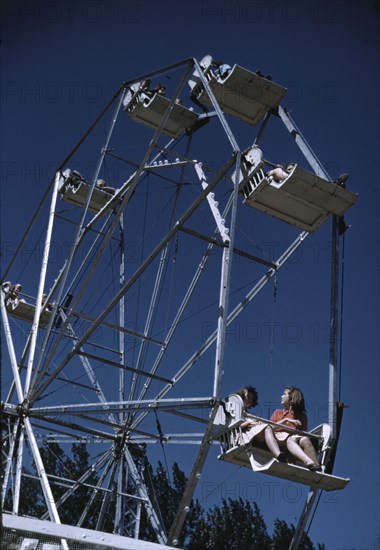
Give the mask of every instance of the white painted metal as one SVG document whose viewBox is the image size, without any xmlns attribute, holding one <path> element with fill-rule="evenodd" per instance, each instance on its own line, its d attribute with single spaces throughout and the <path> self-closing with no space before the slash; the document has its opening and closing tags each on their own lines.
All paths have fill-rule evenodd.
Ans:
<svg viewBox="0 0 380 550">
<path fill-rule="evenodd" d="M 215 194 L 210 192 L 207 196 L 207 200 L 214 218 L 221 237 L 224 243 L 230 242 L 229 229 L 225 227 L 225 219 L 223 219 L 221 215 L 218 207 L 218 203 L 215 199 Z M 197 162 L 194 166 L 196 172 L 198 176 L 201 183 L 203 189 L 206 190 L 208 185 L 206 176 L 205 176 L 201 163 Z"/>
<path fill-rule="evenodd" d="M 115 550 L 173 550 L 172 546 L 143 541 L 104 532 L 99 532 L 69 525 L 57 524 L 47 521 L 29 518 L 22 518 L 3 513 L 3 525 L 5 529 L 14 530 L 19 530 L 33 534 L 35 538 L 52 537 L 56 537 L 58 543 L 60 538 L 75 543 L 87 544 L 89 548 L 94 547 L 94 549 L 100 546 L 104 548 Z"/>
<path fill-rule="evenodd" d="M 66 169 L 60 177 L 59 189 L 62 199 L 72 204 L 81 208 L 85 206 L 88 196 L 91 191 L 91 186 L 83 180 L 80 180 L 76 182 L 72 179 L 72 174 L 70 169 Z M 95 187 L 92 193 L 89 205 L 89 210 L 96 212 L 101 212 L 101 215 L 105 215 L 109 212 L 106 207 L 113 197 L 114 194 Z"/>
<path fill-rule="evenodd" d="M 125 109 L 134 120 L 154 129 L 158 127 L 167 109 L 171 108 L 171 101 L 167 98 L 156 94 L 151 98 L 145 95 L 140 95 L 138 91 L 135 96 L 131 98 L 130 102 L 124 102 Z M 193 111 L 182 106 L 183 105 L 174 104 L 167 121 L 163 128 L 163 133 L 173 138 L 177 138 L 187 130 L 190 129 L 197 123 L 199 115 Z"/>
<path fill-rule="evenodd" d="M 202 71 L 196 69 L 189 83 L 192 93 L 198 101 L 211 102 L 210 97 L 200 77 L 201 72 L 207 79 L 210 87 L 218 103 L 223 111 L 253 126 L 257 125 L 264 115 L 277 107 L 287 93 L 286 89 L 270 80 L 237 65 L 233 66 L 227 75 L 223 78 L 213 70 L 211 55 L 206 57 L 200 64 Z"/>
<path fill-rule="evenodd" d="M 104 495 L 97 528 L 100 529 L 111 493 L 116 493 L 116 513 L 113 526 L 120 535 L 132 534 L 137 540 L 141 513 L 143 505 L 160 544 L 163 548 L 167 539 L 161 520 L 148 496 L 148 491 L 131 447 L 134 443 L 157 442 L 159 437 L 151 427 L 144 428 L 153 411 L 168 410 L 189 419 L 186 409 L 213 412 L 208 423 L 201 418 L 206 430 L 201 433 L 173 434 L 173 443 L 199 444 L 199 451 L 178 513 L 168 539 L 178 539 L 188 506 L 197 484 L 210 446 L 211 434 L 215 437 L 225 431 L 218 420 L 213 424 L 213 415 L 221 415 L 218 405 L 222 380 L 226 330 L 305 241 L 308 232 L 299 234 L 279 258 L 269 263 L 257 257 L 258 262 L 267 266 L 267 270 L 231 310 L 229 307 L 233 255 L 236 251 L 233 245 L 240 193 L 251 177 L 262 169 L 263 157 L 257 158 L 255 146 L 243 154 L 229 125 L 224 112 L 255 126 L 265 114 L 278 107 L 281 119 L 292 133 L 296 127 L 279 105 L 287 90 L 235 64 L 229 76 L 221 80 L 210 73 L 211 56 L 199 62 L 195 59 L 182 64 L 188 66 L 171 100 L 157 96 L 145 103 L 132 106 L 133 97 L 125 96 L 124 105 L 132 118 L 156 130 L 137 167 L 110 199 L 94 186 L 109 150 L 109 145 L 126 90 L 137 83 L 124 84 L 117 101 L 117 106 L 95 170 L 93 184 L 84 191 L 70 191 L 73 203 L 82 209 L 69 253 L 48 296 L 54 299 L 54 308 L 42 326 L 43 315 L 49 313 L 31 305 L 30 322 L 40 319 L 25 347 L 18 365 L 17 356 L 4 302 L 4 287 L 1 294 L 1 310 L 16 394 L 11 390 L 3 411 L 16 425 L 21 421 L 26 424 L 27 438 L 32 451 L 52 523 L 50 525 L 57 537 L 65 538 L 69 536 L 59 522 L 58 508 L 90 474 L 88 471 L 78 480 L 76 479 L 57 503 L 52 497 L 51 479 L 45 472 L 37 444 L 37 426 L 43 424 L 45 430 L 56 430 L 63 440 L 86 438 L 99 444 L 108 444 L 102 458 L 93 465 L 99 473 L 99 481 L 77 523 L 82 524 L 89 513 L 96 493 Z M 106 295 L 100 307 L 89 313 L 81 302 L 92 286 L 96 293 L 97 271 L 120 228 L 123 237 L 130 236 L 131 227 L 124 228 L 124 215 L 147 173 L 154 175 L 163 166 L 169 171 L 181 163 L 181 168 L 194 167 L 203 188 L 171 221 L 135 266 L 126 266 L 122 253 L 119 271 L 119 286 L 112 295 Z M 169 249 L 181 231 L 197 239 L 197 232 L 186 227 L 204 204 L 210 207 L 213 218 L 204 236 L 208 245 L 188 282 L 183 283 L 183 295 L 163 336 L 154 334 L 154 317 L 159 310 L 159 296 L 164 282 Z M 196 126 L 202 117 L 175 103 L 192 69 L 194 73 L 191 81 L 192 94 L 214 106 L 214 115 L 219 123 L 232 149 L 232 154 L 211 179 L 204 171 L 208 168 L 189 157 L 191 136 L 184 154 L 172 150 L 173 140 L 165 147 L 157 143 L 163 133 L 175 138 Z M 165 360 L 181 327 L 185 312 L 195 294 L 216 243 L 223 249 L 220 261 L 220 285 L 216 287 L 218 310 L 215 316 L 216 330 L 165 372 Z M 215 345 L 214 371 L 206 394 L 210 397 L 171 398 L 166 397 L 190 372 L 195 364 Z M 96 392 L 82 402 L 45 403 L 44 398 L 73 365 L 84 367 L 87 384 L 81 382 L 84 392 Z M 126 326 L 127 301 L 133 289 L 148 274 L 155 283 L 146 297 L 146 308 L 141 331 Z M 314 170 L 318 168 L 320 179 L 329 180 L 298 130 L 296 141 Z M 104 375 L 108 370 L 119 367 L 116 397 L 110 397 Z M 216 202 L 214 193 L 222 183 L 233 181 L 222 209 Z M 131 367 L 124 343 L 127 334 L 137 342 L 137 358 Z M 149 543 L 123 537 L 120 548 L 148 548 Z M 244 102 L 238 107 L 222 96 L 227 91 L 230 98 L 245 85 Z M 115 342 L 100 342 L 96 336 L 97 329 L 117 335 Z M 17 429 L 10 440 L 7 479 L 12 468 Z M 35 358 L 36 336 L 45 327 L 45 335 L 37 361 Z M 23 365 L 30 352 L 24 394 L 19 364 Z M 274 462 L 267 468 L 267 474 L 283 476 L 283 470 Z M 42 269 L 37 297 L 39 305 L 44 286 L 46 264 Z M 59 170 L 55 182 L 64 193 L 65 180 Z M 19 455 L 17 486 L 23 482 L 21 474 L 22 450 Z M 296 479 L 311 473 L 317 479 L 327 480 L 325 474 L 303 472 Z M 127 389 L 125 372 L 133 371 L 133 381 Z M 127 488 L 130 480 L 135 484 L 136 494 L 128 494 Z M 77 336 L 74 323 L 82 322 L 82 332 Z M 87 540 L 98 540 L 99 533 L 92 531 Z M 246 159 L 256 170 L 255 174 L 244 164 Z M 50 242 L 51 224 L 49 226 L 45 246 Z M 257 458 L 245 459 L 250 468 Z M 82 249 L 86 249 L 83 261 L 78 260 Z M 308 190 L 297 188 L 298 194 L 304 195 Z M 12 503 L 15 513 L 18 507 L 17 499 Z M 329 204 L 330 212 L 341 213 Z M 178 188 L 184 180 L 176 177 Z M 113 548 L 118 548 L 119 539 L 115 539 Z M 254 256 L 246 254 L 246 259 L 255 260 Z M 68 379 L 75 389 L 76 380 Z M 225 433 L 232 433 L 232 424 Z M 222 243 L 214 237 L 219 233 Z M 169 162 L 167 156 L 177 159 Z M 145 358 L 154 349 L 147 362 Z M 53 208 L 49 217 L 53 221 Z"/>
<path fill-rule="evenodd" d="M 314 232 L 332 215 L 343 216 L 351 206 L 355 204 L 358 196 L 341 187 L 305 170 L 299 166 L 295 165 L 287 178 L 280 182 L 275 181 L 266 175 L 264 171 L 260 166 L 246 178 L 240 186 L 244 199 L 245 204 L 306 231 Z"/>
<path fill-rule="evenodd" d="M 294 430 L 295 433 L 303 434 L 313 438 L 317 437 L 322 472 L 311 471 L 299 464 L 293 464 L 281 463 L 271 455 L 268 449 L 252 444 L 245 443 L 240 426 L 248 416 L 254 420 L 269 424 L 275 428 L 277 425 L 264 419 L 250 415 L 243 415 L 243 404 L 239 395 L 232 395 L 226 401 L 219 406 L 214 423 L 213 437 L 219 440 L 221 445 L 221 454 L 217 457 L 221 460 L 243 467 L 250 468 L 255 472 L 262 473 L 307 485 L 315 488 L 330 491 L 343 489 L 348 483 L 349 479 L 326 474 L 323 470 L 328 460 L 331 449 L 332 436 L 331 427 L 327 424 L 319 425 L 308 433 Z"/>
<path fill-rule="evenodd" d="M 24 427 L 22 424 L 20 427 L 18 441 L 17 458 L 16 463 L 15 482 L 14 493 L 13 506 L 12 513 L 16 515 L 19 513 L 19 505 L 21 490 L 21 478 L 23 458 L 24 448 L 24 440 L 25 436 L 24 431 Z"/>
<path fill-rule="evenodd" d="M 9 437 L 10 437 L 10 443 L 8 443 L 8 451 L 5 468 L 3 465 L 4 471 L 4 475 L 2 489 L 1 499 L 2 507 L 4 506 L 4 502 L 9 481 L 12 467 L 12 463 L 15 449 L 17 432 L 19 429 L 19 424 L 20 426 L 19 420 L 16 420 L 12 433 Z"/>
<path fill-rule="evenodd" d="M 35 305 L 21 300 L 15 304 L 11 304 L 11 303 L 7 305 L 7 311 L 11 316 L 23 321 L 26 321 L 32 324 L 35 316 Z M 49 321 L 51 316 L 49 311 L 45 310 L 41 312 L 38 323 L 39 327 L 46 327 Z"/>
<path fill-rule="evenodd" d="M 35 354 L 38 328 L 40 313 L 43 307 L 42 298 L 44 292 L 44 288 L 51 246 L 53 225 L 58 192 L 59 178 L 59 174 L 57 171 L 53 189 L 47 229 L 46 234 L 46 238 L 43 253 L 41 269 L 34 316 L 31 332 L 31 337 L 24 390 L 25 395 L 27 395 L 29 390 Z"/>
</svg>

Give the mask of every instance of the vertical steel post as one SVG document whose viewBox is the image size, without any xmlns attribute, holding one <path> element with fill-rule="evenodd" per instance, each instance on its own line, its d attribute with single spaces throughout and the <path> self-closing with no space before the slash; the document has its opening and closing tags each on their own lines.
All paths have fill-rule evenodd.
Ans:
<svg viewBox="0 0 380 550">
<path fill-rule="evenodd" d="M 337 365 L 338 349 L 338 297 L 339 251 L 338 228 L 337 216 L 332 216 L 332 236 L 331 238 L 332 250 L 330 304 L 330 336 L 329 359 L 328 421 L 332 431 L 332 445 L 334 445 L 336 437 L 337 418 L 336 399 Z M 288 130 L 308 162 L 316 174 L 332 181 L 328 174 L 319 161 L 300 131 L 285 110 L 280 105 L 279 110 L 279 115 Z M 297 550 L 303 535 L 308 518 L 312 510 L 318 490 L 311 489 L 292 540 L 289 550 Z"/>
<path fill-rule="evenodd" d="M 18 440 L 17 433 L 21 422 L 17 419 L 13 428 L 11 442 L 9 446 L 8 456 L 7 457 L 5 469 L 2 479 L 1 500 L 1 507 L 3 507 L 7 491 L 8 484 L 12 465 L 13 457 L 16 445 L 16 441 Z"/>
<path fill-rule="evenodd" d="M 18 366 L 9 322 L 6 308 L 4 300 L 5 300 L 5 294 L 3 290 L 1 290 L 0 304 L 5 336 L 10 360 L 12 369 L 17 396 L 19 403 L 23 403 L 24 396 Z"/>
<path fill-rule="evenodd" d="M 125 504 L 125 497 L 122 495 L 124 487 L 127 483 L 128 477 L 125 470 L 124 456 L 121 452 L 119 463 L 119 467 L 117 483 L 116 510 L 114 531 L 122 536 L 124 528 Z M 119 220 L 120 236 L 120 254 L 119 277 L 119 288 L 123 286 L 125 277 L 124 252 L 124 221 L 122 212 Z M 125 371 L 122 367 L 119 371 L 119 398 L 122 403 L 125 399 Z M 125 354 L 124 343 L 124 334 L 121 330 L 119 333 L 119 359 L 120 365 L 124 365 Z M 120 298 L 119 307 L 119 325 L 124 328 L 125 320 L 125 312 L 124 308 L 125 300 L 124 295 Z M 123 425 L 125 421 L 125 414 L 121 411 L 119 417 L 119 424 Z"/>
<path fill-rule="evenodd" d="M 229 233 L 230 237 L 229 246 L 223 249 L 219 304 L 218 321 L 216 345 L 216 351 L 214 375 L 214 382 L 213 395 L 216 400 L 220 400 L 221 382 L 223 371 L 223 367 L 225 340 L 228 316 L 228 306 L 233 256 L 234 241 L 236 217 L 237 213 L 238 187 L 237 175 L 240 169 L 241 157 L 241 152 L 239 151 L 236 157 L 235 171 L 233 179 L 234 186 Z"/>
<path fill-rule="evenodd" d="M 51 201 L 50 211 L 48 224 L 43 254 L 41 270 L 36 302 L 35 309 L 34 318 L 31 330 L 31 337 L 27 368 L 24 392 L 26 396 L 28 394 L 36 346 L 39 321 L 42 305 L 42 297 L 45 283 L 51 243 L 56 204 L 58 193 L 58 188 L 60 176 L 58 171 L 56 175 Z"/>
<path fill-rule="evenodd" d="M 18 516 L 21 489 L 21 485 L 22 465 L 23 460 L 24 432 L 24 426 L 20 426 L 18 445 L 16 467 L 16 471 L 14 492 L 12 513 Z"/>
<path fill-rule="evenodd" d="M 44 466 L 33 430 L 30 420 L 27 416 L 24 420 L 24 422 L 30 446 L 38 473 L 40 479 L 43 492 L 45 498 L 45 502 L 49 512 L 50 519 L 59 525 L 61 523 L 54 498 Z M 69 550 L 68 546 L 66 541 L 62 540 L 61 543 L 64 550 Z"/>
<path fill-rule="evenodd" d="M 332 247 L 331 270 L 330 310 L 330 338 L 329 361 L 329 393 L 328 416 L 328 421 L 332 429 L 332 447 L 335 443 L 337 434 L 337 377 L 338 355 L 338 333 L 339 329 L 338 322 L 339 276 L 339 248 L 338 221 L 337 217 L 333 215 L 332 226 L 332 236 L 331 243 Z"/>
</svg>

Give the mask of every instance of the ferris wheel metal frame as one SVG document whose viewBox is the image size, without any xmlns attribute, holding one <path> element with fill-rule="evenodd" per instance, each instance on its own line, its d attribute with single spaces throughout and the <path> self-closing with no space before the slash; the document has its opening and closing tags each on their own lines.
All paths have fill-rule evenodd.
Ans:
<svg viewBox="0 0 380 550">
<path fill-rule="evenodd" d="M 86 484 L 95 468 L 103 471 L 96 485 L 92 486 L 93 494 L 78 520 L 78 528 L 82 525 L 97 494 L 103 495 L 95 531 L 101 532 L 110 499 L 114 496 L 114 533 L 137 540 L 143 506 L 159 545 L 176 544 L 212 442 L 212 425 L 220 402 L 227 329 L 272 279 L 305 241 L 310 232 L 302 230 L 277 259 L 271 260 L 251 254 L 237 247 L 235 240 L 235 229 L 242 184 L 249 179 L 243 157 L 248 153 L 240 148 L 223 109 L 221 92 L 213 88 L 202 60 L 189 59 L 123 83 L 90 129 L 57 170 L 40 205 L 50 197 L 49 215 L 34 305 L 19 301 L 13 311 L 7 306 L 11 283 L 7 281 L 18 254 L 40 211 L 40 206 L 2 279 L 1 309 L 3 328 L 13 379 L 7 396 L 2 402 L 3 450 L 5 455 L 1 503 L 10 498 L 12 516 L 18 516 L 26 441 L 36 468 L 47 510 L 42 519 L 60 526 L 59 508 L 80 486 Z M 143 177 L 172 169 L 179 170 L 177 188 L 183 184 L 185 169 L 192 170 L 200 190 L 145 254 L 134 271 L 127 275 L 123 237 L 120 237 L 119 286 L 93 316 L 81 310 L 81 300 L 88 290 L 116 234 L 124 235 L 127 209 Z M 205 430 L 191 435 L 200 447 L 173 525 L 167 535 L 147 482 L 144 447 L 146 440 L 181 442 L 181 437 L 150 433 L 143 428 L 145 419 L 159 411 L 167 411 L 184 419 L 201 423 Z M 140 83 L 178 70 L 183 71 L 172 95 L 150 121 L 144 118 L 143 123 L 153 128 L 153 135 L 134 170 L 122 185 L 104 200 L 97 185 L 107 155 L 112 156 L 111 139 L 128 94 L 135 98 Z M 68 254 L 50 289 L 46 292 L 53 232 L 58 218 L 57 205 L 64 186 L 72 184 L 71 173 L 64 171 L 78 149 L 113 105 L 114 109 L 91 182 L 80 180 L 83 196 L 72 185 L 70 201 L 81 209 Z M 197 346 L 180 367 L 168 374 L 160 372 L 161 363 L 170 347 L 213 249 L 220 250 L 218 303 L 215 309 L 215 330 Z M 152 333 L 156 308 L 162 286 L 169 248 L 180 233 L 205 243 L 206 249 L 184 291 L 182 299 L 163 338 Z M 53 478 L 46 473 L 38 443 L 41 430 L 52 440 L 59 441 L 58 433 L 65 439 L 107 442 L 108 448 L 78 481 L 61 479 L 69 488 L 57 502 L 52 491 Z M 217 119 L 230 147 L 231 153 L 217 170 L 209 171 L 207 165 L 190 157 L 191 139 L 212 118 Z M 331 325 L 329 420 L 335 439 L 337 430 L 336 388 L 337 351 L 337 276 L 339 251 L 337 217 L 333 215 L 332 233 L 334 257 L 331 279 Z M 79 362 L 97 399 L 81 403 L 39 404 L 69 368 L 73 359 Z M 272 113 L 280 118 L 316 175 L 330 182 L 330 178 L 290 116 L 278 102 L 275 107 L 267 106 L 253 125 L 262 124 L 253 145 L 257 148 Z M 212 348 L 214 363 L 209 396 L 166 397 Z M 143 331 L 126 327 L 125 311 L 127 294 L 155 264 L 154 282 L 146 310 Z M 263 267 L 263 274 L 235 306 L 230 308 L 231 280 L 234 255 L 239 255 Z M 177 99 L 190 79 L 193 87 L 200 86 L 211 108 L 194 116 L 194 110 L 183 108 Z M 118 400 L 109 400 L 97 376 L 99 361 L 105 370 L 116 367 L 119 371 Z M 100 328 L 117 334 L 118 360 L 107 357 L 108 343 L 93 352 L 87 351 Z M 18 313 L 21 320 L 26 314 L 31 325 L 23 348 L 19 351 L 9 317 Z M 190 227 L 187 222 L 205 205 L 211 222 L 206 233 Z M 126 363 L 125 335 L 140 342 L 134 367 Z M 215 197 L 221 185 L 227 182 L 231 189 L 221 211 Z M 310 501 L 297 530 L 301 535 L 311 507 Z M 188 137 L 184 153 L 177 150 L 178 137 Z M 70 548 L 66 535 L 56 531 L 63 548 Z M 79 318 L 83 323 L 83 332 L 78 334 L 74 324 Z M 154 384 L 159 388 L 151 399 L 146 396 Z M 58 359 L 60 350 L 68 341 L 71 347 Z M 109 321 L 109 314 L 118 310 L 118 321 Z M 150 354 L 150 345 L 159 348 L 154 358 Z M 81 260 L 79 252 L 89 241 L 88 247 Z M 172 138 L 165 145 L 159 142 L 165 135 Z M 129 389 L 126 375 L 129 371 L 132 375 Z M 77 290 L 73 292 L 73 280 L 79 281 Z M 312 490 L 313 501 L 318 491 Z M 246 77 L 242 69 L 238 77 Z M 296 536 L 292 547 L 297 548 Z"/>
</svg>

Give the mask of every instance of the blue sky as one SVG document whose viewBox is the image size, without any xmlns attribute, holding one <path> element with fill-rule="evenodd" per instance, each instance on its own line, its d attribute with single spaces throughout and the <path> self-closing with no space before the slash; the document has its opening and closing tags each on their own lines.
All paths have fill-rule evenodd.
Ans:
<svg viewBox="0 0 380 550">
<path fill-rule="evenodd" d="M 331 0 L 326 2 L 298 1 L 189 1 L 64 2 L 47 0 L 43 2 L 4 2 L 2 6 L 1 161 L 1 205 L 2 273 L 55 171 L 122 83 L 194 56 L 199 60 L 206 54 L 255 71 L 259 69 L 289 90 L 284 103 L 332 179 L 348 171 L 347 188 L 360 196 L 346 217 L 345 254 L 341 400 L 349 407 L 345 410 L 335 469 L 336 473 L 352 480 L 343 492 L 323 494 L 309 533 L 314 542 L 323 542 L 329 550 L 374 550 L 379 547 L 379 222 L 379 4 L 374 1 Z M 295 258 L 279 273 L 276 304 L 273 299 L 273 284 L 265 289 L 244 316 L 231 325 L 228 331 L 222 389 L 223 396 L 247 383 L 257 386 L 260 396 L 259 414 L 264 416 L 278 404 L 285 384 L 299 385 L 305 392 L 311 426 L 327 419 L 330 229 L 329 221 L 314 235 L 309 237 Z M 259 504 L 270 530 L 274 517 L 296 524 L 307 494 L 305 489 L 217 462 L 217 449 L 211 449 L 197 495 L 205 506 L 219 503 L 222 496 L 250 498 Z M 271 259 L 277 258 L 297 232 L 281 223 L 269 221 L 247 209 L 236 237 L 238 243 Z M 263 147 L 265 156 L 278 163 L 294 158 L 307 165 L 278 119 L 266 131 Z M 224 161 L 227 148 L 221 129 L 208 129 L 194 141 L 194 157 L 212 165 Z M 125 139 L 120 128 L 115 143 L 137 163 L 153 132 L 125 119 Z M 32 293 L 40 259 L 37 251 L 26 247 L 12 274 Z M 97 133 L 77 159 L 80 171 L 91 174 L 102 143 Z M 189 474 L 196 448 L 166 446 L 168 462 L 176 461 Z M 179 395 L 211 396 L 212 386 L 201 384 L 198 373 L 178 387 Z M 68 247 L 69 232 L 57 236 L 55 258 L 49 275 L 51 284 Z M 194 322 L 199 338 L 208 337 L 216 318 L 207 308 Z M 242 149 L 251 144 L 257 129 L 231 121 Z M 214 301 L 215 286 L 207 282 L 197 305 Z M 232 283 L 237 296 L 253 280 L 244 275 Z M 131 263 L 137 262 L 135 237 L 131 222 L 129 246 Z M 173 361 L 185 361 L 181 350 L 174 351 Z M 170 419 L 160 417 L 163 428 L 170 431 Z M 165 81 L 169 89 L 175 80 L 174 76 Z M 163 459 L 157 449 L 152 460 Z M 269 330 L 274 321 L 274 341 Z M 110 178 L 117 178 L 111 167 Z"/>
</svg>

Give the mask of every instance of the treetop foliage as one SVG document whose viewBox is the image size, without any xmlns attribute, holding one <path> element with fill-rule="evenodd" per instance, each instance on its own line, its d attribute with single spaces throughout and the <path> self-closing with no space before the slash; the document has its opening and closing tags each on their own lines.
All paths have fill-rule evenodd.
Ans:
<svg viewBox="0 0 380 550">
<path fill-rule="evenodd" d="M 234 499 L 228 498 L 208 509 L 204 509 L 198 500 L 192 500 L 179 540 L 178 547 L 187 550 L 286 550 L 289 546 L 296 528 L 277 518 L 274 522 L 272 535 L 269 534 L 258 504 L 241 498 Z M 105 508 L 104 499 L 95 488 L 99 480 L 95 472 L 91 473 L 90 458 L 84 443 L 73 444 L 69 457 L 57 443 L 47 443 L 40 450 L 47 474 L 49 475 L 54 496 L 57 502 L 62 523 L 77 525 L 80 520 L 83 527 L 102 530 L 108 532 L 115 532 L 116 485 L 114 485 L 114 493 L 108 494 Z M 154 471 L 150 464 L 146 461 L 143 473 L 152 503 L 168 534 L 187 483 L 187 478 L 176 462 L 172 464 L 171 477 L 160 461 Z M 34 472 L 29 472 L 22 486 L 19 514 L 46 519 L 46 509 L 37 477 Z M 156 542 L 156 537 L 143 507 L 141 517 L 139 539 Z M 316 549 L 308 536 L 304 534 L 299 550 L 325 550 L 324 544 L 318 544 Z M 86 480 L 82 483 L 76 483 L 74 492 L 67 489 L 71 485 L 58 480 L 58 476 L 67 480 Z M 5 509 L 11 505 L 6 502 Z"/>
</svg>

